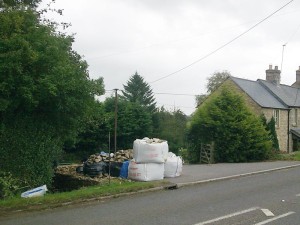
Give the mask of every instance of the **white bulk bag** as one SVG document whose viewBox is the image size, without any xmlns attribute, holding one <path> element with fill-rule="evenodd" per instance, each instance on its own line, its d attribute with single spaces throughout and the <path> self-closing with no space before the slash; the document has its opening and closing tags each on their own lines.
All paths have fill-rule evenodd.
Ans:
<svg viewBox="0 0 300 225">
<path fill-rule="evenodd" d="M 162 180 L 164 177 L 164 164 L 162 163 L 137 163 L 133 161 L 135 160 L 131 160 L 128 167 L 128 178 L 133 180 L 142 181 L 147 181 Z"/>
<path fill-rule="evenodd" d="M 161 163 L 165 162 L 169 150 L 167 141 L 157 142 L 151 142 L 146 140 L 148 139 L 136 139 L 133 144 L 133 157 L 137 163 Z"/>
<path fill-rule="evenodd" d="M 175 155 L 174 153 L 170 152 L 169 151 L 168 157 L 164 165 L 164 177 L 177 177 L 181 175 L 182 171 L 183 163 L 181 157 Z"/>
</svg>

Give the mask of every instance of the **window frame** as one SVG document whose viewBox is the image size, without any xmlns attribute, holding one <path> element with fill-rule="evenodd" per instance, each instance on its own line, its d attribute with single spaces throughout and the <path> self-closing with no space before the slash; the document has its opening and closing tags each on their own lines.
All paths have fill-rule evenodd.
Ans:
<svg viewBox="0 0 300 225">
<path fill-rule="evenodd" d="M 280 124 L 280 110 L 278 109 L 273 109 L 273 117 L 275 121 L 275 127 L 278 128 Z"/>
<path fill-rule="evenodd" d="M 294 110 L 294 123 L 296 127 L 298 124 L 298 110 L 296 107 Z"/>
</svg>

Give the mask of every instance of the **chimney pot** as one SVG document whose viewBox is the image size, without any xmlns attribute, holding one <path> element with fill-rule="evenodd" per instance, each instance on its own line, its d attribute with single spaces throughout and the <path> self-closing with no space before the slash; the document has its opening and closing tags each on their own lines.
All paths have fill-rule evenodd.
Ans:
<svg viewBox="0 0 300 225">
<path fill-rule="evenodd" d="M 279 69 L 278 71 L 278 66 L 275 66 L 274 70 L 273 68 L 272 70 L 272 65 L 269 65 L 269 69 L 267 70 L 266 71 L 266 81 L 270 82 L 276 85 L 279 85 L 280 83 L 281 76 L 280 75 L 281 71 Z M 300 71 L 299 72 L 300 74 Z"/>
</svg>

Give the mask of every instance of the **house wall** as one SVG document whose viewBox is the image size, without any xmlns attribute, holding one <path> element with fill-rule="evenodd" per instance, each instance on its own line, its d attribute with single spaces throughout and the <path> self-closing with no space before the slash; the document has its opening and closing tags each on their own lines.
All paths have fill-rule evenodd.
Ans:
<svg viewBox="0 0 300 225">
<path fill-rule="evenodd" d="M 290 141 L 289 145 L 289 149 L 291 149 L 292 145 L 291 137 L 290 139 L 288 136 L 289 135 L 288 128 L 288 110 L 279 110 L 279 125 L 280 126 L 276 127 L 276 131 L 279 144 L 280 151 L 287 152 L 288 152 L 288 141 Z M 263 108 L 262 111 L 262 112 L 265 116 L 268 122 L 269 121 L 270 121 L 273 115 L 274 109 L 267 108 Z"/>
</svg>

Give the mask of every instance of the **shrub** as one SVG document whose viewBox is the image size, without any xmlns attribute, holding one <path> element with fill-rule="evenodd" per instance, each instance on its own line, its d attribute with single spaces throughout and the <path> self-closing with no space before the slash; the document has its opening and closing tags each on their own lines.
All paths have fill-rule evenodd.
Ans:
<svg viewBox="0 0 300 225">
<path fill-rule="evenodd" d="M 15 191 L 18 189 L 17 180 L 13 178 L 12 174 L 11 173 L 3 172 L 0 171 L 0 199 L 5 199 L 13 196 Z"/>
<path fill-rule="evenodd" d="M 56 138 L 55 132 L 51 127 L 40 122 L 36 122 L 27 118 L 27 120 L 25 121 L 18 119 L 14 122 L 6 126 L 0 134 L 0 163 L 3 171 L 11 173 L 14 178 L 18 179 L 19 185 L 29 185 L 31 187 L 44 184 L 50 185 L 53 175 L 53 162 L 58 159 L 62 148 L 61 140 L 57 136 Z"/>
<path fill-rule="evenodd" d="M 247 107 L 242 97 L 232 91 L 228 88 L 224 87 L 218 95 L 211 96 L 209 100 L 203 103 L 193 116 L 189 130 L 189 140 L 197 147 L 194 149 L 200 149 L 200 144 L 214 142 L 215 144 L 214 160 L 217 162 L 239 162 L 256 161 L 268 159 L 270 157 L 272 144 L 269 138 L 268 133 L 263 126 L 259 117 L 253 114 Z"/>
</svg>

